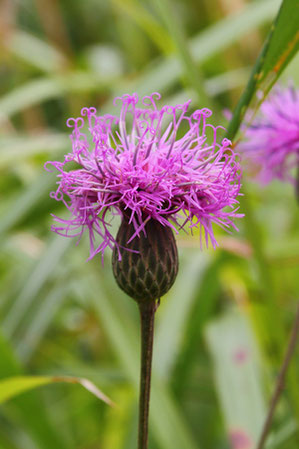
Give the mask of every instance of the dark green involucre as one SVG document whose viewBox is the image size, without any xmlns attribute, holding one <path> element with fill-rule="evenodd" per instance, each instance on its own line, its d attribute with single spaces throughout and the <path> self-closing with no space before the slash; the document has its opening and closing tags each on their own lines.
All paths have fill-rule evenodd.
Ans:
<svg viewBox="0 0 299 449">
<path fill-rule="evenodd" d="M 145 229 L 146 235 L 142 230 L 129 244 L 127 243 L 130 238 L 135 232 L 133 224 L 129 224 L 125 216 L 118 231 L 116 240 L 120 248 L 114 247 L 112 259 L 113 273 L 118 284 L 121 289 L 138 302 L 158 299 L 169 291 L 176 278 L 178 270 L 178 257 L 175 239 L 172 231 L 170 227 L 161 225 L 158 221 L 151 219 L 147 222 Z M 119 260 L 119 251 L 121 255 L 121 260 Z M 133 252 L 129 250 L 139 251 Z"/>
</svg>

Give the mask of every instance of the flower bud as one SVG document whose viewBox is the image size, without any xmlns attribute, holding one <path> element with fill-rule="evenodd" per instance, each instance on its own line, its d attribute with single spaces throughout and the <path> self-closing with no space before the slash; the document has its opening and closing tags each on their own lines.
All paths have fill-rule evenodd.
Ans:
<svg viewBox="0 0 299 449">
<path fill-rule="evenodd" d="M 112 259 L 113 272 L 118 285 L 126 293 L 138 302 L 141 302 L 158 299 L 162 296 L 167 293 L 175 281 L 178 270 L 178 257 L 176 243 L 173 233 L 170 227 L 161 225 L 158 221 L 151 219 L 147 222 L 144 229 L 128 243 L 133 234 L 136 232 L 133 223 L 129 223 L 127 218 L 124 216 L 116 238 L 117 245 L 114 247 Z"/>
</svg>

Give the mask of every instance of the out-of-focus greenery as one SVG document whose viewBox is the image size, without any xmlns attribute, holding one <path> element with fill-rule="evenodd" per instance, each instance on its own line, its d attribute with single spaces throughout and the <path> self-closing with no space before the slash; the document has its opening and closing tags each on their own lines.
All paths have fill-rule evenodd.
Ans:
<svg viewBox="0 0 299 449">
<path fill-rule="evenodd" d="M 208 0 L 143 1 L 133 0 L 3 0 L 0 4 L 0 168 L 1 172 L 0 235 L 1 244 L 0 267 L 1 322 L 0 345 L 0 377 L 23 376 L 76 376 L 90 379 L 118 405 L 111 408 L 77 385 L 53 384 L 25 393 L 1 406 L 0 421 L 0 447 L 4 449 L 127 449 L 135 448 L 139 366 L 138 313 L 136 305 L 118 289 L 112 276 L 108 253 L 103 267 L 99 256 L 88 262 L 88 242 L 83 239 L 76 247 L 74 239 L 66 239 L 50 233 L 51 213 L 65 214 L 62 206 L 49 198 L 49 192 L 55 188 L 55 177 L 43 171 L 43 163 L 49 159 L 59 159 L 71 148 L 65 125 L 67 117 L 79 115 L 82 106 L 95 106 L 102 111 L 111 111 L 113 96 L 127 92 L 143 94 L 160 91 L 166 104 L 192 98 L 192 107 L 212 106 L 216 121 L 223 121 L 223 110 L 234 108 L 246 83 L 271 23 L 279 8 L 280 0 Z M 157 315 L 151 409 L 150 449 L 252 449 L 261 429 L 267 405 L 287 341 L 298 297 L 299 230 L 298 209 L 291 186 L 275 182 L 263 189 L 245 174 L 243 182 L 246 195 L 240 204 L 247 217 L 237 222 L 241 232 L 228 236 L 215 229 L 221 248 L 200 251 L 198 237 L 179 236 L 180 272 L 176 284 L 162 301 Z M 268 448 L 297 449 L 299 444 L 299 366 L 298 352 L 289 372 L 287 385 L 277 412 Z M 290 78 L 298 82 L 298 56 L 282 75 L 285 82 Z"/>
</svg>

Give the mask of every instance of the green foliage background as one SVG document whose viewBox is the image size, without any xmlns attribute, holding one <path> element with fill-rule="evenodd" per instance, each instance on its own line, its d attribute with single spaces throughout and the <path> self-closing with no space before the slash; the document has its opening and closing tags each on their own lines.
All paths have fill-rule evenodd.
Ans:
<svg viewBox="0 0 299 449">
<path fill-rule="evenodd" d="M 65 122 L 68 117 L 78 115 L 83 106 L 95 106 L 102 112 L 111 111 L 113 97 L 126 92 L 144 94 L 159 90 L 166 104 L 192 98 L 193 107 L 213 107 L 215 121 L 224 121 L 223 109 L 234 109 L 245 86 L 281 2 L 276 0 L 247 1 L 243 0 L 143 0 L 3 0 L 0 4 L 0 215 L 0 305 L 1 321 L 0 344 L 0 377 L 4 379 L 13 376 L 76 376 L 90 379 L 116 403 L 116 407 L 110 407 L 77 385 L 54 384 L 24 393 L 2 405 L 0 412 L 0 449 L 130 449 L 135 447 L 139 366 L 138 313 L 136 305 L 117 288 L 111 273 L 109 253 L 102 267 L 100 257 L 88 262 L 88 242 L 83 239 L 79 244 L 50 233 L 51 213 L 65 214 L 61 206 L 49 198 L 49 192 L 55 188 L 55 177 L 43 171 L 43 163 L 49 159 L 60 159 L 70 148 Z M 299 286 L 298 268 L 299 254 L 298 207 L 291 186 L 275 182 L 262 190 L 244 171 L 244 193 L 241 206 L 247 217 L 237 222 L 241 232 L 228 236 L 215 229 L 221 248 L 200 251 L 198 238 L 179 234 L 180 272 L 176 284 L 162 301 L 157 315 L 151 411 L 150 449 L 253 449 L 263 423 L 267 405 L 285 348 L 295 312 Z M 299 444 L 299 363 L 297 350 L 267 448 L 296 449 Z M 286 0 L 286 13 L 280 17 L 264 68 L 262 86 L 249 84 L 230 129 L 231 136 L 241 121 L 244 106 L 254 96 L 257 86 L 267 90 L 275 80 L 272 62 L 283 53 L 298 15 L 298 0 Z M 296 56 L 282 75 L 282 83 L 292 78 L 298 86 L 299 60 Z M 1 395 L 7 385 L 0 382 Z"/>
</svg>

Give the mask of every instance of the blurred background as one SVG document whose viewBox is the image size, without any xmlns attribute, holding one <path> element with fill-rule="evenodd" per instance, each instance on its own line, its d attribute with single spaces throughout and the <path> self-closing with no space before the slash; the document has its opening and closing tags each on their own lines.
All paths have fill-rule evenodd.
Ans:
<svg viewBox="0 0 299 449">
<path fill-rule="evenodd" d="M 0 378 L 27 374 L 83 376 L 91 380 L 118 405 L 112 409 L 79 386 L 55 384 L 22 395 L 0 407 L 0 449 L 133 449 L 136 440 L 139 364 L 139 320 L 136 304 L 118 289 L 112 276 L 108 251 L 103 267 L 99 256 L 86 263 L 89 253 L 87 239 L 78 243 L 51 233 L 51 213 L 65 214 L 63 207 L 48 196 L 55 187 L 56 178 L 43 170 L 46 160 L 60 160 L 71 148 L 66 122 L 68 117 L 79 115 L 83 106 L 95 106 L 99 111 L 112 113 L 112 101 L 115 95 L 137 92 L 142 96 L 158 90 L 164 103 L 172 104 L 191 98 L 193 108 L 213 107 L 212 122 L 226 124 L 222 111 L 234 109 L 281 1 L 275 0 L 83 0 L 0 0 L 0 239 L 1 243 L 0 266 Z M 200 251 L 199 238 L 179 234 L 180 271 L 176 284 L 162 301 L 157 315 L 151 411 L 150 449 L 253 449 L 260 431 L 293 320 L 298 297 L 299 225 L 297 206 L 291 186 L 277 182 L 262 188 L 245 174 L 243 182 L 246 193 L 240 205 L 247 218 L 238 221 L 240 232 L 229 236 L 215 229 L 220 248 Z M 297 351 L 277 413 L 267 448 L 294 449 L 299 448 L 299 363 Z M 299 86 L 298 56 L 285 71 L 281 83 L 291 79 Z"/>
</svg>

